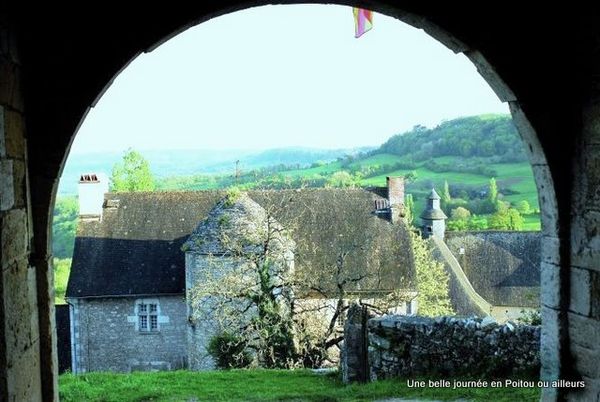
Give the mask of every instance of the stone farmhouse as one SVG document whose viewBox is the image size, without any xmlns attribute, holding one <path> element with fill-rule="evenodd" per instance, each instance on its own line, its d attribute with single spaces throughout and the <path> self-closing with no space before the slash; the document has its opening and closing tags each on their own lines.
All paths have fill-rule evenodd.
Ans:
<svg viewBox="0 0 600 402">
<path fill-rule="evenodd" d="M 387 188 L 361 189 L 313 189 L 246 192 L 230 205 L 226 205 L 223 191 L 106 193 L 106 182 L 96 175 L 82 175 L 80 182 L 80 218 L 66 298 L 70 306 L 72 372 L 77 373 L 96 371 L 170 370 L 180 368 L 203 369 L 212 368 L 213 364 L 206 352 L 207 342 L 216 330 L 194 319 L 194 306 L 189 295 L 200 274 L 208 269 L 229 269 L 240 262 L 227 256 L 222 239 L 256 231 L 266 211 L 272 212 L 279 225 L 292 228 L 289 242 L 283 248 L 281 263 L 298 272 L 309 272 L 321 287 L 318 293 L 301 295 L 308 302 L 326 303 L 335 295 L 335 267 L 343 251 L 346 273 L 365 276 L 347 289 L 350 298 L 372 301 L 400 288 L 407 295 L 406 300 L 395 307 L 394 313 L 417 314 L 414 260 L 407 226 L 403 220 L 404 183 L 402 178 L 388 178 Z M 431 238 L 450 275 L 451 300 L 458 314 L 500 315 L 525 307 L 535 307 L 539 302 L 539 233 L 479 232 L 445 234 L 445 216 L 439 208 L 439 198 L 433 189 L 422 217 L 424 235 Z M 244 247 L 257 246 L 249 240 Z"/>
<path fill-rule="evenodd" d="M 205 347 L 212 334 L 192 317 L 194 308 L 185 293 L 194 286 L 194 277 L 209 265 L 207 260 L 218 261 L 220 269 L 234 263 L 224 252 L 221 240 L 224 234 L 230 238 L 259 228 L 264 212 L 285 203 L 285 207 L 276 209 L 275 218 L 284 227 L 294 227 L 292 234 L 294 245 L 287 262 L 297 271 L 308 270 L 318 276 L 315 281 L 321 285 L 320 294 L 308 294 L 303 297 L 324 301 L 335 292 L 335 272 L 330 268 L 336 266 L 340 252 L 345 252 L 345 268 L 349 276 L 370 272 L 347 289 L 352 297 L 369 299 L 402 288 L 414 298 L 414 264 L 407 229 L 400 217 L 403 197 L 402 179 L 391 179 L 388 188 L 369 191 L 350 189 L 316 189 L 273 191 L 251 191 L 229 206 L 228 217 L 224 215 L 223 198 L 226 192 L 212 191 L 189 192 L 106 193 L 99 176 L 83 175 L 79 191 L 84 194 L 96 193 L 96 197 L 80 197 L 83 213 L 78 228 L 72 267 L 66 294 L 71 310 L 72 371 L 77 373 L 104 370 L 120 371 L 212 367 L 212 362 L 205 359 Z M 413 313 L 417 308 L 415 299 L 397 306 L 396 312 Z"/>
</svg>

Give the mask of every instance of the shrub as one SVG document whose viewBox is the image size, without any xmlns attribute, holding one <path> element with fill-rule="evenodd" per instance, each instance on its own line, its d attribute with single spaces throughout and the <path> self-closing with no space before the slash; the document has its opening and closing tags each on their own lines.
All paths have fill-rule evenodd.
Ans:
<svg viewBox="0 0 600 402">
<path fill-rule="evenodd" d="M 531 208 L 530 205 L 527 200 L 522 200 L 518 202 L 515 207 L 521 214 L 528 214 L 531 212 Z"/>
<path fill-rule="evenodd" d="M 451 211 L 451 218 L 454 220 L 466 220 L 470 218 L 471 214 L 469 210 L 463 207 L 457 207 Z"/>
<path fill-rule="evenodd" d="M 252 361 L 250 353 L 246 350 L 247 346 L 246 342 L 241 338 L 227 332 L 222 332 L 222 333 L 212 337 L 207 348 L 208 352 L 215 360 L 217 367 L 222 369 L 241 368 L 249 367 Z"/>
<path fill-rule="evenodd" d="M 464 231 L 468 229 L 468 221 L 466 220 L 448 220 L 446 229 L 449 231 Z"/>
<path fill-rule="evenodd" d="M 232 207 L 237 201 L 241 195 L 242 194 L 241 190 L 237 187 L 232 187 L 227 191 L 226 198 L 224 204 L 225 207 L 228 208 Z"/>
<path fill-rule="evenodd" d="M 488 224 L 490 229 L 505 230 L 522 230 L 524 223 L 524 221 L 520 214 L 516 209 L 512 208 L 505 209 L 501 209 L 493 215 L 488 219 Z"/>
<path fill-rule="evenodd" d="M 539 310 L 521 310 L 520 315 L 517 320 L 521 323 L 529 325 L 541 325 L 542 321 L 541 314 Z"/>
</svg>

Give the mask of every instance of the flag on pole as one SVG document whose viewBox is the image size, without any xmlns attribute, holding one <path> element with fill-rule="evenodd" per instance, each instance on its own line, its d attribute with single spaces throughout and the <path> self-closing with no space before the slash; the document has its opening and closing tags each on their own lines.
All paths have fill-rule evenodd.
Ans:
<svg viewBox="0 0 600 402">
<path fill-rule="evenodd" d="M 366 32 L 372 28 L 373 15 L 372 11 L 354 7 L 353 10 L 355 25 L 355 38 L 358 38 Z"/>
</svg>

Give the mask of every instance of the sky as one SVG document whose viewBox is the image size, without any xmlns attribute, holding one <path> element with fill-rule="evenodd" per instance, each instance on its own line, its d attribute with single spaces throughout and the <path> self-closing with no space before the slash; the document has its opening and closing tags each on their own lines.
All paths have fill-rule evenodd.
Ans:
<svg viewBox="0 0 600 402">
<path fill-rule="evenodd" d="M 470 61 L 462 54 L 457 55 L 423 32 L 390 17 L 374 13 L 373 29 L 359 38 L 355 38 L 352 8 L 334 5 L 280 5 L 257 7 L 217 17 L 185 31 L 148 53 L 138 56 L 118 76 L 85 118 L 72 146 L 72 153 L 154 149 L 241 149 L 257 150 L 293 146 L 324 148 L 343 148 L 380 145 L 392 135 L 404 132 L 419 124 L 431 127 L 451 118 L 486 113 L 508 113 L 508 107 L 500 101 Z"/>
</svg>

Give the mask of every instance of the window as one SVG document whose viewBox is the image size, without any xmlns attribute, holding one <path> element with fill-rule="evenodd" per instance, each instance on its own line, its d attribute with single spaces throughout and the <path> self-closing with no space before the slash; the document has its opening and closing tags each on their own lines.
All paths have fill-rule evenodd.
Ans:
<svg viewBox="0 0 600 402">
<path fill-rule="evenodd" d="M 137 303 L 138 328 L 140 332 L 156 332 L 159 330 L 158 323 L 158 303 L 148 303 L 143 301 Z"/>
</svg>

